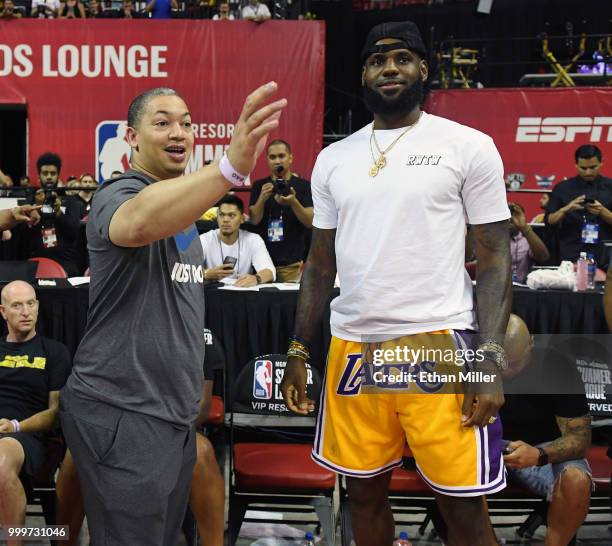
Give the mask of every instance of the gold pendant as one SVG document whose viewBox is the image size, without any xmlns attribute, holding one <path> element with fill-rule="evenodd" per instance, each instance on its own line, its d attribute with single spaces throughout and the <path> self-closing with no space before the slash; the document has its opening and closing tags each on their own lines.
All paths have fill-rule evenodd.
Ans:
<svg viewBox="0 0 612 546">
<path fill-rule="evenodd" d="M 379 156 L 379 157 L 372 166 L 370 170 L 370 176 L 373 177 L 377 176 L 380 170 L 386 166 L 386 159 L 383 154 Z"/>
</svg>

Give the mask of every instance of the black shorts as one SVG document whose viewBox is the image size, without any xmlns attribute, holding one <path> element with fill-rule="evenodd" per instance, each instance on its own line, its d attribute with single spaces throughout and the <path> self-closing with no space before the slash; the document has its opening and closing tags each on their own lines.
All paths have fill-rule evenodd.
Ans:
<svg viewBox="0 0 612 546">
<path fill-rule="evenodd" d="M 21 445 L 25 454 L 25 458 L 21 473 L 30 477 L 34 476 L 46 461 L 47 452 L 45 444 L 43 439 L 37 435 L 30 433 L 16 432 L 1 435 L 4 437 L 11 437 L 17 440 Z"/>
<path fill-rule="evenodd" d="M 187 507 L 196 455 L 194 429 L 182 429 L 156 418 L 124 410 L 95 401 L 82 399 L 65 388 L 60 401 L 60 417 L 67 444 L 71 451 L 80 480 L 92 546 L 163 546 L 176 544 Z"/>
</svg>

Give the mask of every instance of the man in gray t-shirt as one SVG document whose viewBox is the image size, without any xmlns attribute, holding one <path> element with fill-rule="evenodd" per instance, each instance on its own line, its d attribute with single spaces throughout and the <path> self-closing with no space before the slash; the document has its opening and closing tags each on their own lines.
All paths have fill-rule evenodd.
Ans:
<svg viewBox="0 0 612 546">
<path fill-rule="evenodd" d="M 198 413 L 198 402 L 202 390 L 204 346 L 201 334 L 204 324 L 203 253 L 194 222 L 233 185 L 241 185 L 254 166 L 268 133 L 278 126 L 279 115 L 286 104 L 284 99 L 264 105 L 276 90 L 276 84 L 269 83 L 249 95 L 235 129 L 229 148 L 222 160 L 182 177 L 195 141 L 189 112 L 183 99 L 172 89 L 158 87 L 139 96 L 129 105 L 127 139 L 132 150 L 131 169 L 118 179 L 106 181 L 94 195 L 87 230 L 91 272 L 90 301 L 87 330 L 75 356 L 73 372 L 62 392 L 61 414 L 62 426 L 79 474 L 93 546 L 168 546 L 176 543 L 188 499 L 195 452 L 193 425 Z"/>
</svg>

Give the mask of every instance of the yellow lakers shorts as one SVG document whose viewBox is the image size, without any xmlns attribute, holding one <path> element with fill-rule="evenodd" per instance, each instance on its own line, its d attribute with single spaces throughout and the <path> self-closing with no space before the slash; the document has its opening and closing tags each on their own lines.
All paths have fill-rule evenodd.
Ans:
<svg viewBox="0 0 612 546">
<path fill-rule="evenodd" d="M 461 381 L 469 380 L 469 368 L 457 360 L 471 347 L 470 332 L 448 330 L 407 336 L 382 343 L 359 343 L 332 337 L 322 392 L 312 457 L 318 464 L 347 476 L 367 478 L 382 474 L 400 465 L 406 441 L 415 459 L 418 472 L 435 492 L 455 496 L 474 496 L 493 493 L 505 487 L 505 473 L 502 454 L 502 430 L 500 420 L 486 427 L 465 427 L 460 423 L 463 398 Z"/>
</svg>

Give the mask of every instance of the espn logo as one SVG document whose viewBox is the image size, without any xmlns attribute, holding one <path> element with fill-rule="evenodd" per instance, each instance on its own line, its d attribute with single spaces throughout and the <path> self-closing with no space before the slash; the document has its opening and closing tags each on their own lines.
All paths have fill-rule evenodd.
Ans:
<svg viewBox="0 0 612 546">
<path fill-rule="evenodd" d="M 577 135 L 582 134 L 589 135 L 590 142 L 599 142 L 603 141 L 612 142 L 612 117 L 547 117 L 543 118 L 537 117 L 520 117 L 516 133 L 516 142 L 574 142 Z"/>
</svg>

